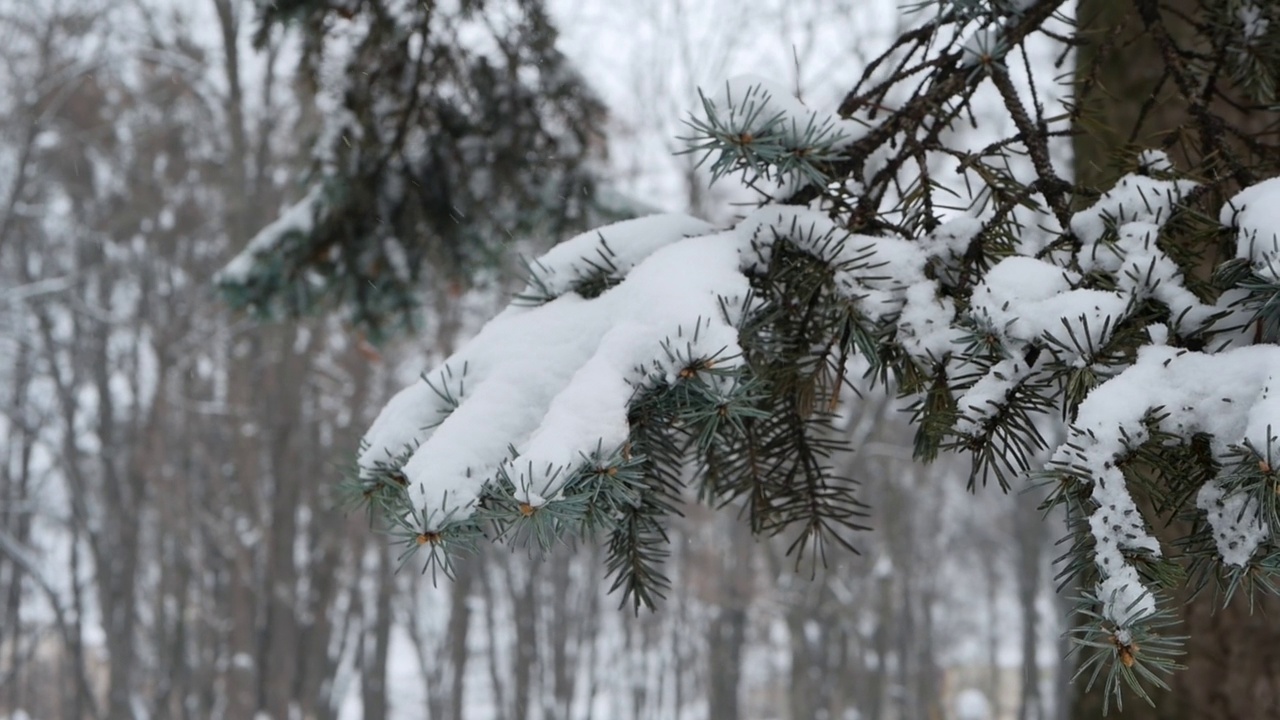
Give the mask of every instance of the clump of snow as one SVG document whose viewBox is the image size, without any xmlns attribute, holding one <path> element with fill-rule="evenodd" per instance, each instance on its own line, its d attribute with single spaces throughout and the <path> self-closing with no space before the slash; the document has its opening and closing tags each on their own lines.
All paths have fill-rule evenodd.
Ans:
<svg viewBox="0 0 1280 720">
<path fill-rule="evenodd" d="M 709 223 L 683 214 L 658 214 L 619 222 L 584 233 L 558 244 L 536 261 L 531 268 L 531 280 L 526 292 L 542 291 L 558 296 L 572 289 L 575 283 L 602 272 L 612 279 L 621 279 L 633 268 L 660 248 L 687 237 L 710 233 L 714 228 Z"/>
<path fill-rule="evenodd" d="M 970 244 L 983 228 L 983 223 L 978 218 L 966 215 L 953 218 L 941 224 L 930 234 L 917 242 L 928 256 L 945 259 L 950 265 L 964 255 Z"/>
<path fill-rule="evenodd" d="M 1120 293 L 1086 289 L 1076 289 L 1071 286 L 1079 281 L 1079 276 L 1050 263 L 1034 258 L 1015 256 L 1004 259 L 991 269 L 974 292 L 971 306 L 974 313 L 986 317 L 996 330 L 1019 345 L 1043 337 L 1046 333 L 1065 334 L 1064 326 L 1069 326 L 1077 338 L 1088 338 L 1095 347 L 1105 342 L 1116 321 L 1125 314 L 1129 301 Z"/>
<path fill-rule="evenodd" d="M 1110 274 L 1114 278 L 1119 290 L 1136 301 L 1152 298 L 1166 305 L 1177 330 L 1185 332 L 1203 328 L 1221 309 L 1203 302 L 1186 288 L 1183 273 L 1177 265 L 1157 244 L 1160 226 L 1148 221 L 1125 222 L 1117 227 L 1114 240 L 1110 242 L 1083 241 L 1078 263 L 1084 272 L 1102 271 Z"/>
<path fill-rule="evenodd" d="M 1254 2 L 1247 2 L 1242 4 L 1237 8 L 1236 15 L 1241 27 L 1241 32 L 1246 43 L 1252 43 L 1261 39 L 1266 33 L 1269 28 L 1270 20 L 1265 16 L 1262 8 Z"/>
<path fill-rule="evenodd" d="M 1030 347 L 1043 345 L 1046 338 L 1051 336 L 1076 346 L 1075 356 L 1082 359 L 1091 348 L 1101 347 L 1109 338 L 1117 323 L 1129 310 L 1129 300 L 1120 293 L 1072 287 L 1081 280 L 1078 275 L 1048 262 L 1025 256 L 1013 256 L 996 263 L 974 290 L 969 313 L 979 319 L 1000 342 L 1008 356 L 994 365 L 956 400 L 960 413 L 956 430 L 962 433 L 979 433 L 989 418 L 1006 405 L 1009 392 L 1032 376 L 1034 368 L 1022 359 Z"/>
<path fill-rule="evenodd" d="M 1098 596 L 1104 607 L 1103 615 L 1118 627 L 1123 628 L 1131 627 L 1133 623 L 1149 617 L 1156 612 L 1156 602 L 1154 594 L 1143 585 L 1135 568 L 1128 564 L 1123 564 L 1104 577 L 1098 587 Z M 1108 560 L 1110 555 L 1118 554 L 1108 550 Z"/>
<path fill-rule="evenodd" d="M 1147 172 L 1170 172 L 1174 170 L 1174 166 L 1171 160 L 1164 151 L 1156 149 L 1148 149 L 1142 151 L 1138 157 L 1138 163 L 1140 168 Z"/>
<path fill-rule="evenodd" d="M 1272 178 L 1246 188 L 1233 197 L 1222 209 L 1220 217 L 1221 224 L 1237 229 L 1237 248 L 1236 257 L 1250 261 L 1255 272 L 1275 280 L 1280 280 L 1280 178 Z"/>
<path fill-rule="evenodd" d="M 902 345 L 913 357 L 936 360 L 945 356 L 959 339 L 961 333 L 951 326 L 956 313 L 953 300 L 940 296 L 938 283 L 926 275 L 926 267 L 933 258 L 952 263 L 982 227 L 975 219 L 963 218 L 942 226 L 933 234 L 921 241 L 853 234 L 836 224 L 824 212 L 802 207 L 767 205 L 748 215 L 737 227 L 737 231 L 752 240 L 753 256 L 745 269 L 758 271 L 767 265 L 775 237 L 787 237 L 798 248 L 831 265 L 836 289 L 873 322 L 896 321 Z"/>
<path fill-rule="evenodd" d="M 660 250 L 634 270 L 622 284 L 601 296 L 602 303 L 589 303 L 603 332 L 590 342 L 592 352 L 585 362 L 572 364 L 578 369 L 553 399 L 519 454 L 517 487 L 551 498 L 570 471 L 601 446 L 608 452 L 624 444 L 628 438 L 627 406 L 634 392 L 652 376 L 674 385 L 682 369 L 693 360 L 712 358 L 719 368 L 732 368 L 741 362 L 736 325 L 740 317 L 725 317 L 723 308 L 736 308 L 749 290 L 746 278 L 738 270 L 741 241 L 733 232 L 688 239 Z M 671 353 L 660 350 L 667 343 Z"/>
<path fill-rule="evenodd" d="M 1274 366 L 1272 372 L 1267 374 L 1260 391 L 1253 400 L 1248 412 L 1245 436 L 1256 449 L 1264 453 L 1280 448 L 1276 441 L 1276 435 L 1280 433 L 1280 366 Z"/>
<path fill-rule="evenodd" d="M 867 249 L 880 239 L 867 236 L 854 235 L 838 225 L 824 212 L 800 206 L 765 205 L 747 215 L 736 227 L 736 231 L 751 242 L 753 253 L 744 266 L 747 271 L 763 271 L 770 261 L 775 240 L 782 237 L 788 238 L 800 249 L 837 267 L 852 265 L 865 265 Z"/>
<path fill-rule="evenodd" d="M 1167 344 L 1169 336 L 1169 328 L 1165 325 L 1156 323 L 1147 326 L 1146 331 L 1150 344 L 1155 345 L 1162 346 Z"/>
<path fill-rule="evenodd" d="M 1203 486 L 1197 495 L 1197 507 L 1204 511 L 1209 522 L 1214 531 L 1215 543 L 1224 562 L 1238 567 L 1246 565 L 1260 544 L 1270 536 L 1270 530 L 1262 520 L 1257 502 L 1243 494 L 1227 494 L 1219 481 L 1211 481 Z"/>
<path fill-rule="evenodd" d="M 954 300 L 938 295 L 936 283 L 918 282 L 907 286 L 903 294 L 903 301 L 897 319 L 899 341 L 910 356 L 935 361 L 944 358 L 952 351 L 962 334 L 950 324 L 956 313 Z"/>
<path fill-rule="evenodd" d="M 1124 177 L 1091 207 L 1074 215 L 1070 224 L 1072 232 L 1085 244 L 1097 243 L 1103 236 L 1109 226 L 1129 222 L 1143 222 L 1159 225 L 1168 220 L 1177 202 L 1197 185 L 1190 180 L 1165 180 L 1133 174 Z"/>
<path fill-rule="evenodd" d="M 1009 392 L 1028 377 L 1031 369 L 1027 363 L 1010 358 L 997 363 L 958 398 L 957 405 L 960 415 L 957 419 L 955 430 L 962 434 L 976 434 L 981 432 L 988 419 L 995 415 L 1004 405 Z"/>
</svg>

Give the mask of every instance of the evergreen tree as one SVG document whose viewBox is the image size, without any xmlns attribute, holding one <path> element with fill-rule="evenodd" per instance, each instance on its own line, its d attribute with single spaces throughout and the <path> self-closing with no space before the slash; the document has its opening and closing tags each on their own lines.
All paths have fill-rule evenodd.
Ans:
<svg viewBox="0 0 1280 720">
<path fill-rule="evenodd" d="M 797 560 L 821 561 L 833 546 L 850 548 L 869 511 L 856 498 L 856 479 L 835 476 L 828 458 L 844 446 L 833 422 L 854 372 L 912 400 L 919 458 L 960 451 L 972 460 L 970 486 L 1041 487 L 1045 509 L 1063 506 L 1070 521 L 1060 579 L 1081 588 L 1075 630 L 1083 682 L 1104 688 L 1107 705 L 1163 687 L 1184 652 L 1174 598 L 1191 593 L 1242 604 L 1273 591 L 1280 564 L 1280 429 L 1280 233 L 1276 77 L 1280 69 L 1280 11 L 1274 4 L 1237 0 L 1115 2 L 1121 23 L 1099 32 L 1075 26 L 1063 0 L 942 0 L 920 4 L 921 21 L 874 61 L 834 112 L 817 112 L 763 79 L 737 79 L 708 96 L 688 124 L 690 149 L 703 155 L 715 179 L 735 176 L 759 193 L 759 205 L 726 229 L 684 216 L 660 215 L 610 225 L 564 242 L 531 264 L 525 290 L 463 349 L 393 398 L 368 432 L 347 491 L 388 525 L 407 561 L 447 573 L 480 538 L 548 547 L 564 538 L 600 539 L 623 602 L 651 606 L 664 591 L 665 524 L 689 487 L 707 502 L 741 508 L 755 532 L 790 533 Z M 1147 95 L 1116 95 L 1105 68 L 1125 61 L 1131 27 L 1155 47 L 1157 86 Z M 1046 67 L 1033 65 L 1029 45 L 1047 39 L 1059 41 L 1082 59 L 1062 107 L 1042 95 Z M 1074 180 L 1063 151 L 1071 137 L 1103 133 L 1119 138 Z M 1170 97 L 1183 109 L 1173 127 L 1151 128 L 1146 121 Z M 972 149 L 965 144 L 966 125 L 998 131 L 1008 118 L 1008 132 Z M 1119 102 L 1133 112 L 1107 114 Z"/>
<path fill-rule="evenodd" d="M 1076 133 L 1072 141 L 1077 184 L 1085 185 L 1107 183 L 1116 173 L 1115 164 L 1143 147 L 1167 146 L 1178 167 L 1195 167 L 1203 160 L 1183 154 L 1196 152 L 1197 145 L 1172 142 L 1173 138 L 1197 126 L 1187 121 L 1194 108 L 1173 85 L 1162 79 L 1164 68 L 1161 37 L 1147 31 L 1143 21 L 1126 3 L 1086 0 L 1077 6 L 1082 32 L 1092 37 L 1111 36 L 1108 42 L 1095 42 L 1083 48 L 1076 67 L 1083 78 L 1092 75 L 1096 90 L 1080 100 L 1088 131 Z M 1272 593 L 1259 593 L 1227 603 L 1215 592 L 1195 592 L 1197 582 L 1170 588 L 1170 609 L 1178 615 L 1178 633 L 1187 636 L 1181 671 L 1169 692 L 1152 688 L 1153 705 L 1129 702 L 1118 715 L 1125 718 L 1184 719 L 1234 717 L 1268 717 L 1280 712 L 1280 677 L 1271 668 L 1280 633 L 1273 620 L 1280 611 L 1280 598 Z M 1247 105 L 1237 108 L 1222 94 L 1211 101 L 1215 114 L 1236 131 L 1266 140 L 1277 115 Z M 1196 47 L 1198 31 L 1188 19 L 1196 17 L 1199 0 L 1178 0 L 1164 4 L 1164 35 L 1187 47 Z M 1193 512 L 1153 528 L 1161 543 L 1172 544 L 1192 530 Z M 1072 717 L 1093 718 L 1099 715 L 1108 699 L 1096 690 L 1078 699 Z M 1192 274 L 1210 280 L 1213 261 L 1206 258 Z M 1232 9 L 1242 24 L 1258 14 L 1240 4 Z M 1250 70 L 1240 81 L 1266 81 L 1266 77 Z M 1142 104 L 1128 99 L 1152 97 Z"/>
<path fill-rule="evenodd" d="M 492 263 L 514 238 L 562 233 L 585 223 L 596 198 L 589 161 L 600 154 L 599 129 L 604 110 L 556 47 L 556 32 L 540 0 L 463 1 L 449 8 L 415 0 L 283 0 L 261 4 L 258 44 L 281 32 L 296 32 L 301 41 L 300 77 L 316 98 L 314 161 L 300 180 L 302 198 L 252 239 L 242 254 L 222 271 L 217 281 L 232 305 L 263 315 L 300 315 L 319 309 L 340 309 L 354 326 L 375 340 L 410 324 L 424 285 L 458 286 Z"/>
</svg>

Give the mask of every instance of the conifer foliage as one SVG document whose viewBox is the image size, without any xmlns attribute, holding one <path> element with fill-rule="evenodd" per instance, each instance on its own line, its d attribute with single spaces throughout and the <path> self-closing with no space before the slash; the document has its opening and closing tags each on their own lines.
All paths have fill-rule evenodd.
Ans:
<svg viewBox="0 0 1280 720">
<path fill-rule="evenodd" d="M 316 123 L 313 162 L 300 180 L 302 199 L 259 234 L 217 280 L 232 304 L 262 315 L 300 315 L 320 309 L 340 309 L 354 326 L 375 340 L 407 325 L 420 301 L 424 283 L 460 283 L 492 263 L 513 238 L 536 233 L 555 236 L 583 223 L 594 194 L 588 159 L 599 152 L 597 136 L 604 110 L 556 48 L 556 33 L 540 0 L 443 4 L 413 0 L 284 0 L 262 4 L 258 42 L 277 32 L 295 33 L 302 42 L 301 75 L 314 91 L 321 116 Z"/>
<path fill-rule="evenodd" d="M 1082 674 L 1119 702 L 1175 671 L 1180 645 L 1166 593 L 1183 582 L 1221 596 L 1274 591 L 1280 557 L 1280 178 L 1280 150 L 1274 121 L 1259 133 L 1224 120 L 1220 109 L 1274 114 L 1280 61 L 1280 12 L 1271 2 L 1204 0 L 1191 19 L 1150 0 L 1130 4 L 1163 56 L 1165 81 L 1186 109 L 1181 130 L 1151 137 L 1136 126 L 1105 187 L 1075 185 L 1061 150 L 1073 133 L 1089 131 L 1088 97 L 1105 92 L 1087 66 L 1077 73 L 1065 104 L 1042 97 L 1046 67 L 1031 67 L 1029 44 L 1053 39 L 1067 49 L 1094 48 L 1093 57 L 1123 57 L 1120 38 L 1077 31 L 1063 0 L 946 0 L 920 4 L 919 22 L 873 62 L 834 113 L 812 109 L 766 79 L 738 78 L 709 93 L 688 123 L 690 151 L 702 153 L 714 178 L 736 177 L 759 193 L 759 205 L 726 229 L 684 216 L 654 216 L 607 226 L 571 239 L 530 264 L 526 290 L 457 354 L 392 399 L 366 435 L 348 491 L 392 527 L 408 561 L 447 572 L 479 538 L 550 545 L 565 538 L 602 539 L 615 588 L 637 606 L 652 604 L 664 589 L 665 526 L 689 487 L 708 503 L 741 507 L 758 533 L 790 533 L 797 557 L 819 559 L 834 546 L 852 547 L 869 511 L 857 500 L 855 479 L 835 476 L 828 458 L 843 445 L 832 423 L 854 371 L 913 401 L 917 454 L 926 460 L 954 450 L 972 459 L 971 485 L 1044 486 L 1046 509 L 1063 505 L 1070 523 L 1062 578 L 1080 578 Z M 963 142 L 966 127 L 992 129 L 991 104 L 1008 120 L 1006 133 L 972 149 Z M 1174 539 L 1163 529 L 1174 519 L 1192 530 Z"/>
</svg>

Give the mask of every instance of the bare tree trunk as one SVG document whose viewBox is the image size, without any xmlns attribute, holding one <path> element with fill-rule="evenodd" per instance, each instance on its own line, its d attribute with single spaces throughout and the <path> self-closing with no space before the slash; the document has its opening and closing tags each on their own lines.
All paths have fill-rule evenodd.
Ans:
<svg viewBox="0 0 1280 720">
<path fill-rule="evenodd" d="M 632 720 L 639 720 L 643 717 L 649 700 L 648 685 L 648 680 L 643 671 L 643 663 L 637 659 L 649 650 L 647 640 L 640 622 L 624 622 L 626 662 L 630 679 L 624 686 L 629 685 L 630 689 L 629 696 Z"/>
<path fill-rule="evenodd" d="M 71 636 L 72 640 L 70 651 L 79 681 L 70 708 L 71 712 L 66 717 L 77 720 L 87 717 L 95 718 L 100 717 L 97 706 L 97 701 L 86 678 L 86 662 L 84 648 L 83 621 L 85 606 L 81 584 L 78 580 L 81 569 L 80 558 L 81 554 L 80 547 L 83 541 L 82 534 L 77 524 L 72 530 L 71 536 L 72 542 L 69 567 L 71 572 L 73 624 Z"/>
<path fill-rule="evenodd" d="M 372 647 L 362 653 L 362 703 L 364 720 L 386 720 L 388 713 L 386 678 L 387 663 L 392 622 L 391 602 L 394 584 L 389 552 L 379 548 L 377 597 L 373 617 L 366 617 L 366 625 L 373 622 Z"/>
<path fill-rule="evenodd" d="M 276 330 L 265 344 L 268 361 L 258 371 L 254 391 L 257 407 L 253 413 L 264 426 L 268 471 L 258 480 L 268 486 L 264 499 L 269 515 L 266 521 L 265 566 L 262 584 L 264 594 L 258 641 L 258 695 L 260 704 L 271 718 L 288 718 L 297 678 L 298 659 L 297 594 L 299 570 L 295 557 L 299 510 L 304 507 L 302 489 L 308 477 L 316 477 L 318 468 L 307 468 L 308 456 L 297 443 L 296 427 L 307 418 L 302 395 L 304 381 L 311 369 L 305 339 L 314 335 L 304 327 L 301 331 Z"/>
<path fill-rule="evenodd" d="M 543 718 L 573 718 L 577 688 L 591 669 L 586 661 L 592 637 L 599 629 L 599 592 L 593 570 L 598 551 L 592 543 L 573 556 L 560 552 L 547 560 L 550 583 L 544 583 L 543 613 L 546 618 L 545 642 L 551 655 L 552 681 L 551 692 L 545 694 Z M 679 663 L 679 657 L 673 657 L 673 662 Z"/>
<path fill-rule="evenodd" d="M 889 657 L 891 653 L 892 630 L 891 625 L 895 618 L 893 596 L 893 580 L 891 576 L 878 574 L 874 576 L 877 598 L 875 610 L 878 621 L 873 632 L 872 643 L 875 650 L 875 666 L 870 681 L 871 691 L 866 706 L 869 718 L 883 718 L 892 681 L 889 674 Z"/>
<path fill-rule="evenodd" d="M 11 394 L 4 412 L 9 431 L 4 443 L 6 450 L 0 460 L 0 508 L 0 532 L 9 541 L 20 547 L 29 546 L 33 509 L 30 505 L 31 460 L 35 438 L 23 407 L 30 377 L 30 350 L 26 343 L 19 343 L 13 369 Z M 0 587 L 5 588 L 3 620 L 0 624 L 0 648 L 9 647 L 8 667 L 11 676 L 0 678 L 0 710 L 25 707 L 23 695 L 24 681 L 22 675 L 25 633 L 20 622 L 23 596 L 24 572 L 20 562 L 0 553 Z M 25 263 L 27 258 L 19 256 L 19 261 Z"/>
<path fill-rule="evenodd" d="M 813 677 L 822 671 L 813 655 L 817 638 L 811 638 L 807 625 L 815 621 L 805 612 L 798 612 L 794 609 L 788 609 L 787 618 L 791 656 L 791 664 L 787 691 L 789 716 L 793 720 L 801 720 L 818 716 L 819 698 Z M 806 605 L 799 606 L 807 610 Z"/>
<path fill-rule="evenodd" d="M 1002 717 L 1002 680 L 999 659 L 1000 632 L 1003 624 L 1000 620 L 998 603 L 1001 578 L 998 565 L 1000 555 L 997 549 L 998 541 L 988 546 L 983 567 L 984 586 L 986 591 L 985 603 L 987 614 L 985 647 L 987 651 L 987 682 L 986 693 L 991 705 L 993 717 Z"/>
<path fill-rule="evenodd" d="M 721 542 L 728 544 L 719 555 L 723 558 L 714 566 L 718 588 L 715 614 L 708 631 L 707 644 L 709 717 L 713 720 L 733 720 L 741 716 L 741 677 L 743 654 L 746 644 L 747 612 L 751 598 L 755 545 L 748 526 L 732 517 L 718 518 L 712 521 L 720 525 Z"/>
<path fill-rule="evenodd" d="M 468 646 L 471 618 L 469 601 L 476 574 L 486 570 L 468 563 L 461 563 L 457 569 L 452 588 L 449 619 L 446 638 L 450 677 L 449 714 L 441 716 L 462 720 L 464 716 L 466 681 L 466 671 L 470 655 Z M 492 604 L 492 598 L 487 598 L 486 602 Z"/>
<path fill-rule="evenodd" d="M 930 718 L 942 718 L 942 698 L 941 691 L 942 673 L 937 660 L 935 629 L 933 611 L 937 597 L 936 589 L 930 587 L 920 594 L 922 622 L 921 639 L 916 652 L 918 673 L 915 693 L 920 702 L 921 717 Z"/>
<path fill-rule="evenodd" d="M 533 695 L 534 670 L 538 663 L 537 607 L 535 595 L 538 579 L 536 569 L 526 562 L 525 567 L 509 568 L 508 576 L 510 585 L 515 634 L 512 705 L 508 711 L 508 717 L 521 720 L 530 717 L 534 708 Z"/>
<path fill-rule="evenodd" d="M 1043 720 L 1043 706 L 1040 694 L 1040 670 L 1038 662 L 1038 646 L 1039 618 L 1036 604 L 1041 588 L 1041 565 L 1043 556 L 1045 525 L 1036 509 L 1037 504 L 1032 496 L 1022 496 L 1013 505 L 1015 535 L 1016 585 L 1022 619 L 1022 665 L 1018 720 Z"/>
<path fill-rule="evenodd" d="M 732 720 L 741 716 L 740 697 L 742 650 L 745 644 L 746 622 L 746 608 L 736 603 L 727 603 L 720 607 L 711 625 L 708 638 L 709 682 L 709 717 L 713 720 Z"/>
</svg>

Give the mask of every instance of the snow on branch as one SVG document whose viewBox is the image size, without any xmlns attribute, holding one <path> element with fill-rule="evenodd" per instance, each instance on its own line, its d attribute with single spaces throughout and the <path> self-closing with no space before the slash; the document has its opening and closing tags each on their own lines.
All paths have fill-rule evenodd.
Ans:
<svg viewBox="0 0 1280 720">
<path fill-rule="evenodd" d="M 458 354 L 392 399 L 366 435 L 360 465 L 365 476 L 387 471 L 385 464 L 410 451 L 400 471 L 424 529 L 439 530 L 447 521 L 469 518 L 484 487 L 501 475 L 512 480 L 519 500 L 535 508 L 555 496 L 577 466 L 590 461 L 601 449 L 612 454 L 628 439 L 627 405 L 655 378 L 672 383 L 689 362 L 719 362 L 722 369 L 739 363 L 735 309 L 747 295 L 748 285 L 738 269 L 742 244 L 735 234 L 685 235 L 709 230 L 709 226 L 686 216 L 658 216 L 617 223 L 559 246 L 532 264 L 530 286 L 550 298 L 536 306 L 518 302 L 492 320 Z M 619 284 L 594 298 L 586 298 L 570 289 L 593 268 L 610 274 Z"/>
<path fill-rule="evenodd" d="M 559 496 L 569 479 L 604 456 L 616 456 L 629 440 L 628 410 L 645 391 L 676 386 L 700 369 L 716 370 L 703 378 L 708 392 L 728 398 L 742 385 L 743 355 L 738 332 L 746 314 L 757 308 L 747 276 L 765 273 L 779 239 L 831 268 L 834 290 L 873 321 L 883 322 L 909 310 L 922 327 L 904 331 L 915 346 L 939 349 L 942 343 L 926 336 L 935 311 L 952 314 L 951 304 L 919 289 L 932 286 L 924 272 L 931 248 L 940 254 L 955 243 L 944 239 L 932 245 L 848 234 L 821 212 L 789 206 L 764 206 L 724 233 L 688 216 L 662 215 L 621 222 L 572 238 L 530 264 L 529 284 L 514 304 L 491 321 L 461 351 L 391 400 L 366 435 L 359 465 L 366 480 L 386 475 L 405 487 L 421 529 L 434 531 L 474 514 L 483 491 L 499 479 L 509 483 L 517 501 L 534 509 Z"/>
<path fill-rule="evenodd" d="M 1037 475 L 1054 481 L 1052 502 L 1069 506 L 1074 540 L 1065 573 L 1086 576 L 1084 644 L 1129 670 L 1140 645 L 1146 661 L 1136 672 L 1173 669 L 1177 640 L 1160 634 L 1167 621 L 1153 578 L 1170 569 L 1152 511 L 1134 495 L 1137 483 L 1178 485 L 1207 522 L 1187 546 L 1239 578 L 1273 549 L 1280 526 L 1280 476 L 1275 469 L 1280 409 L 1280 180 L 1260 182 L 1233 197 L 1218 219 L 1202 212 L 1205 188 L 1181 177 L 1165 153 L 1149 149 L 1109 191 L 1081 195 L 1048 166 L 1048 127 L 1025 121 L 1018 129 L 1040 179 L 1029 187 L 975 155 L 943 154 L 984 184 L 981 201 L 944 211 L 927 172 L 936 152 L 911 123 L 910 103 L 873 124 L 813 111 L 767 80 L 734 79 L 688 124 L 715 177 L 740 172 L 749 186 L 764 178 L 793 193 L 781 204 L 770 195 L 731 228 L 720 230 L 687 216 L 661 215 L 611 225 L 571 239 L 530 264 L 525 291 L 457 354 L 392 400 L 365 437 L 357 487 L 382 499 L 407 546 L 444 546 L 491 521 L 502 536 L 527 532 L 545 546 L 563 535 L 602 529 L 610 533 L 608 568 L 639 603 L 664 582 L 659 570 L 667 518 L 687 482 L 698 483 L 701 496 L 747 500 L 754 529 L 771 530 L 792 521 L 804 526 L 798 548 L 832 521 L 852 527 L 861 510 L 824 460 L 839 443 L 823 435 L 852 355 L 861 355 L 872 378 L 915 400 L 916 455 L 930 459 L 941 449 L 961 450 L 973 460 L 970 483 L 993 476 L 1003 488 Z M 1207 288 L 1185 246 L 1222 239 L 1224 227 L 1235 231 L 1236 255 Z M 1036 14 L 1052 13 L 1057 2 L 1009 5 L 1007 41 L 1020 41 Z M 919 178 L 887 159 L 885 147 L 899 143 L 917 153 Z M 942 77 L 957 88 L 982 82 L 982 74 L 952 67 Z M 1084 210 L 1070 210 L 1082 195 L 1097 199 Z M 1018 100 L 1011 85 L 1002 89 L 1006 104 Z M 872 93 L 850 107 L 879 102 Z"/>
<path fill-rule="evenodd" d="M 1081 405 L 1069 441 L 1054 453 L 1052 465 L 1092 479 L 1092 498 L 1096 506 L 1088 521 L 1096 543 L 1096 562 L 1102 579 L 1099 595 L 1107 603 L 1104 615 L 1118 626 L 1128 626 L 1135 618 L 1154 611 L 1154 602 L 1141 582 L 1128 554 L 1137 551 L 1159 557 L 1162 549 L 1145 528 L 1121 470 L 1122 461 L 1157 430 L 1183 439 L 1206 434 L 1214 457 L 1226 462 L 1234 448 L 1249 447 L 1269 458 L 1276 449 L 1275 431 L 1280 428 L 1280 403 L 1276 400 L 1280 370 L 1280 348 L 1265 346 L 1236 347 L 1213 355 L 1157 345 L 1150 345 L 1140 350 L 1135 362 L 1088 397 Z M 1203 486 L 1197 497 L 1197 506 L 1207 513 L 1221 558 L 1230 565 L 1243 566 L 1274 529 L 1260 517 L 1258 501 L 1244 493 L 1230 493 L 1221 475 Z"/>
<path fill-rule="evenodd" d="M 1255 272 L 1264 275 L 1272 280 L 1280 281 L 1280 178 L 1273 178 L 1244 189 L 1222 208 L 1220 221 L 1223 225 L 1237 229 L 1236 257 L 1248 261 Z"/>
<path fill-rule="evenodd" d="M 523 295 L 531 300 L 551 300 L 573 290 L 585 295 L 584 288 L 594 282 L 607 284 L 619 281 L 638 264 L 663 247 L 686 237 L 711 233 L 714 228 L 704 221 L 680 214 L 656 214 L 625 222 L 621 222 L 578 235 L 555 246 L 532 264 L 529 270 L 529 281 Z"/>
<path fill-rule="evenodd" d="M 317 217 L 324 208 L 323 185 L 317 184 L 300 200 L 293 204 L 275 220 L 263 228 L 250 239 L 245 248 L 221 269 L 215 277 L 215 282 L 221 285 L 247 283 L 260 265 L 280 256 L 282 245 L 291 237 L 303 237 L 314 228 Z"/>
</svg>

